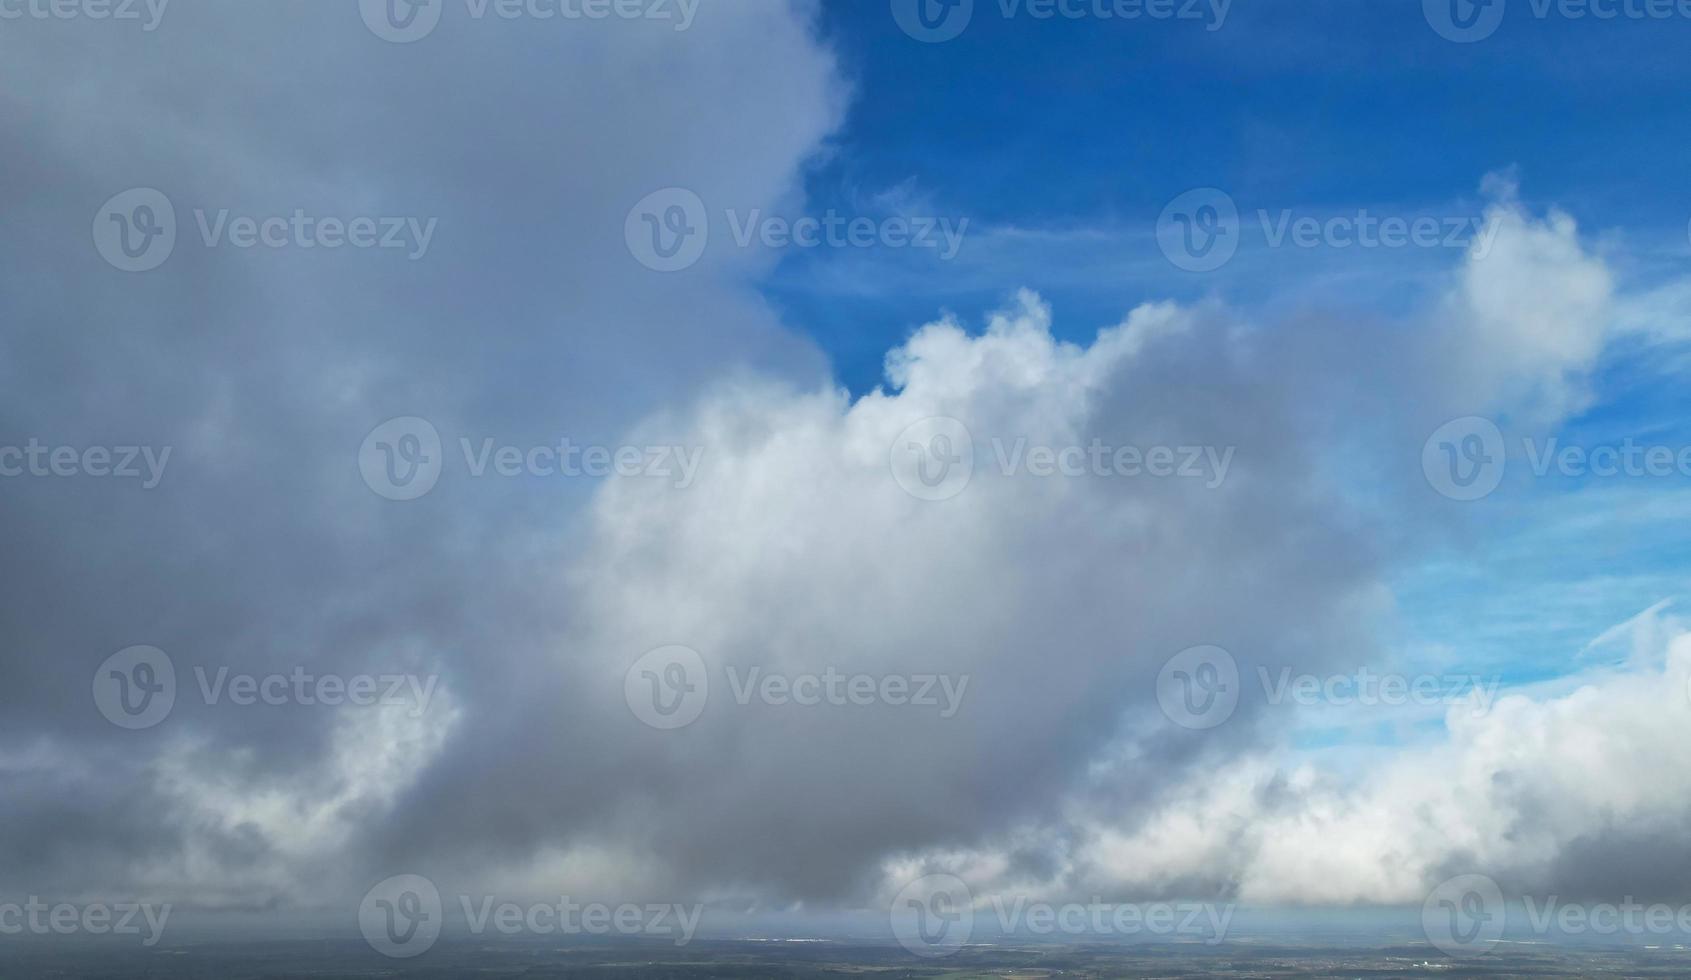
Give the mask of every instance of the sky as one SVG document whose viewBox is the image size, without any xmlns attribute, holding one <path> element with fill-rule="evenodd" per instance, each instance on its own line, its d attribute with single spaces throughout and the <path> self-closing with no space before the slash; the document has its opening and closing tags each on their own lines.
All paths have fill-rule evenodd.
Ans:
<svg viewBox="0 0 1691 980">
<path fill-rule="evenodd" d="M 944 955 L 1003 903 L 1198 902 L 1208 910 L 1419 909 L 1546 901 L 1686 903 L 1691 772 L 1670 749 L 1691 734 L 1691 642 L 1683 617 L 1691 436 L 1686 400 L 1691 204 L 1681 120 L 1691 11 L 1642 0 L 1170 4 L 916 0 L 580 3 L 380 0 L 313 5 L 133 4 L 113 18 L 87 3 L 0 5 L 5 228 L 0 230 L 0 581 L 0 933 L 11 901 L 173 908 L 176 933 L 361 934 L 381 956 L 426 956 L 433 936 L 474 934 L 475 907 L 566 895 L 620 909 L 698 908 L 701 934 L 882 930 L 918 955 Z M 1483 952 L 1486 933 L 1446 925 L 1425 935 L 1441 951 Z"/>
</svg>

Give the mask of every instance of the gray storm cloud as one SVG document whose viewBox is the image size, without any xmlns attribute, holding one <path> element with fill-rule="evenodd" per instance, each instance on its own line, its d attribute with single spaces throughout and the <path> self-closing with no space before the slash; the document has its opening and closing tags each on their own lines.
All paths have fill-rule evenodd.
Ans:
<svg viewBox="0 0 1691 980">
<path fill-rule="evenodd" d="M 1420 473 L 1425 434 L 1452 417 L 1494 411 L 1551 421 L 1578 405 L 1604 343 L 1612 283 L 1564 216 L 1534 217 L 1502 189 L 1489 216 L 1491 252 L 1454 270 L 1444 304 L 1423 320 L 1367 334 L 1353 322 L 1261 323 L 1222 305 L 1145 304 L 1085 346 L 1055 341 L 1048 305 L 1016 292 L 983 330 L 942 318 L 888 355 L 886 388 L 855 399 L 826 382 L 826 363 L 742 285 L 768 267 L 755 250 L 719 248 L 683 275 L 643 269 L 623 244 L 629 206 L 672 185 L 745 212 L 790 200 L 847 99 L 806 3 L 704 6 L 685 32 L 635 22 L 543 26 L 448 18 L 421 42 L 389 44 L 349 9 L 176 2 L 145 37 L 90 23 L 42 23 L 0 35 L 0 74 L 31 98 L 0 102 L 12 171 L 0 251 L 14 282 L 0 297 L 0 442 L 173 447 L 155 490 L 83 479 L 0 484 L 4 712 L 0 712 L 0 883 L 35 892 L 139 895 L 234 909 L 329 907 L 394 873 L 517 892 L 853 903 L 875 893 L 890 871 L 948 861 L 983 884 L 1398 902 L 1457 853 L 1426 843 L 1405 878 L 1370 878 L 1368 811 L 1307 841 L 1356 859 L 1275 892 L 1251 876 L 1300 857 L 1232 834 L 1169 831 L 1169 807 L 1226 793 L 1280 815 L 1319 793 L 1252 753 L 1275 734 L 1251 704 L 1214 732 L 1170 726 L 1155 697 L 1158 672 L 1175 652 L 1206 643 L 1232 650 L 1241 667 L 1369 662 L 1390 613 L 1389 566 L 1455 521 Z M 365 486 L 355 453 L 379 422 L 428 418 L 449 450 L 461 440 L 682 447 L 703 452 L 692 482 L 443 479 L 426 498 L 397 504 Z M 203 244 L 194 214 L 391 216 L 433 229 L 426 251 L 247 250 Z M 422 712 L 211 702 L 195 671 L 437 677 Z M 141 732 L 110 725 L 88 696 L 97 665 L 138 643 L 168 651 L 180 676 L 172 716 Z M 175 253 L 149 273 L 114 270 L 90 242 L 90 218 L 130 187 L 161 191 L 181 217 Z M 1600 824 L 1595 807 L 1574 811 L 1540 849 L 1462 852 L 1537 881 L 1582 874 L 1651 840 Z M 711 692 L 696 722 L 670 732 L 643 723 L 626 698 L 630 667 L 668 644 L 696 650 Z M 800 705 L 735 694 L 753 670 L 761 677 L 933 678 L 952 712 L 887 702 Z M 905 433 L 938 417 L 961 423 L 979 448 L 969 486 L 939 501 L 902 486 L 892 458 Z M 1207 448 L 1213 479 L 1028 472 L 1040 446 Z M 1666 796 L 1649 812 L 1664 834 L 1684 821 Z M 1523 800 L 1544 773 L 1522 764 Z"/>
</svg>

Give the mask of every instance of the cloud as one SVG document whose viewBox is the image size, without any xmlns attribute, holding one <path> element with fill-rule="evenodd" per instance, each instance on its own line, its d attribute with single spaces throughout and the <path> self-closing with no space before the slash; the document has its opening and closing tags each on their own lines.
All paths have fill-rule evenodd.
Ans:
<svg viewBox="0 0 1691 980">
<path fill-rule="evenodd" d="M 1613 285 L 1565 217 L 1537 218 L 1507 194 L 1490 211 L 1491 252 L 1469 257 L 1436 315 L 1377 337 L 1340 322 L 1265 323 L 1220 304 L 1145 303 L 1085 345 L 1057 341 L 1046 302 L 1020 291 L 979 331 L 942 317 L 887 355 L 887 387 L 853 400 L 749 289 L 770 259 L 719 241 L 685 274 L 657 276 L 630 259 L 622 239 L 627 208 L 653 190 L 684 183 L 714 207 L 770 208 L 795 196 L 803 165 L 840 119 L 844 91 L 805 5 L 711 6 L 683 36 L 638 24 L 447 23 L 417 45 L 385 45 L 345 10 L 183 4 L 147 42 L 47 21 L 0 37 L 0 74 L 40 96 L 0 106 L 21 173 L 0 192 L 13 221 L 0 252 L 20 285 L 0 298 L 0 443 L 172 445 L 171 471 L 152 494 L 84 481 L 5 485 L 0 738 L 0 882 L 40 892 L 150 895 L 215 907 L 330 909 L 391 873 L 425 873 L 451 885 L 810 906 L 863 901 L 897 872 L 945 861 L 991 880 L 1284 899 L 1402 901 L 1439 859 L 1469 858 L 1520 876 L 1581 873 L 1641 841 L 1604 823 L 1599 784 L 1651 828 L 1672 826 L 1674 785 L 1651 790 L 1640 766 L 1576 787 L 1551 762 L 1623 718 L 1596 695 L 1501 703 L 1486 722 L 1453 731 L 1456 783 L 1491 796 L 1471 814 L 1446 790 L 1425 818 L 1396 813 L 1433 761 L 1409 754 L 1392 788 L 1341 791 L 1315 773 L 1245 760 L 1276 728 L 1255 702 L 1208 733 L 1169 726 L 1154 697 L 1158 670 L 1182 648 L 1218 643 L 1240 663 L 1312 669 L 1377 661 L 1393 610 L 1388 575 L 1435 523 L 1417 460 L 1427 431 L 1458 413 L 1517 410 L 1547 425 L 1577 406 L 1603 346 Z M 430 418 L 445 438 L 699 447 L 705 460 L 694 484 L 616 479 L 595 487 L 453 479 L 404 507 L 368 492 L 353 453 L 374 425 L 404 414 Z M 421 716 L 195 703 L 195 670 L 438 674 L 442 695 Z M 425 258 L 205 247 L 195 211 L 251 213 L 388 214 L 438 222 Z M 167 722 L 139 734 L 110 726 L 88 700 L 93 669 L 114 651 L 145 642 L 172 654 L 185 695 Z M 100 202 L 129 187 L 157 187 L 178 209 L 184 239 L 161 269 L 136 276 L 105 267 L 88 238 Z M 911 705 L 738 703 L 734 678 L 931 676 L 951 684 L 952 715 Z M 698 650 L 712 687 L 699 721 L 677 732 L 646 727 L 626 701 L 628 668 L 671 643 Z M 938 420 L 962 425 L 976 454 L 969 484 L 942 500 L 899 478 Z M 1516 822 L 1547 794 L 1566 800 L 1554 824 L 1524 836 Z M 1637 722 L 1617 751 L 1671 731 Z M 1147 472 L 1159 446 L 1187 474 Z M 1625 697 L 1666 696 L 1635 679 Z"/>
<path fill-rule="evenodd" d="M 452 448 L 463 438 L 521 445 L 612 445 L 632 423 L 735 370 L 815 377 L 823 361 L 741 285 L 768 261 L 754 250 L 713 249 L 694 275 L 661 276 L 638 265 L 623 242 L 628 208 L 655 189 L 683 183 L 721 206 L 767 207 L 791 194 L 800 165 L 838 121 L 844 91 L 804 4 L 737 5 L 701 14 L 684 34 L 666 24 L 449 18 L 418 44 L 387 44 L 364 26 L 356 4 L 239 7 L 182 1 L 145 37 L 108 22 L 24 20 L 0 37 L 0 75 L 21 97 L 0 108 L 17 171 L 0 192 L 11 220 L 0 250 L 17 283 L 0 300 L 0 445 L 174 447 L 162 483 L 152 492 L 98 480 L 9 479 L 0 492 L 4 715 L 0 736 L 6 760 L 0 875 L 9 888 L 67 893 L 148 890 L 214 904 L 314 902 L 367 885 L 386 813 L 458 729 L 437 713 L 420 735 L 328 707 L 203 704 L 192 671 L 440 674 L 445 705 L 479 717 L 497 711 L 497 689 L 542 649 L 554 604 L 527 589 L 538 540 L 560 561 L 589 482 L 445 479 L 431 497 L 402 506 L 377 497 L 360 479 L 356 453 L 367 432 L 396 415 L 429 418 Z M 223 214 L 253 218 L 396 216 L 437 223 L 427 254 L 206 244 L 199 228 Z M 134 733 L 108 725 L 88 696 L 97 665 L 135 643 L 163 648 L 178 666 L 180 702 L 158 728 Z M 104 262 L 89 232 L 104 200 L 133 187 L 157 188 L 178 216 L 177 246 L 156 271 L 126 274 Z"/>
<path fill-rule="evenodd" d="M 1630 627 L 1639 644 L 1625 667 L 1587 673 L 1569 682 L 1570 691 L 1509 694 L 1483 715 L 1452 706 L 1444 737 L 1394 754 L 1352 781 L 1308 764 L 1285 768 L 1272 756 L 1257 753 L 1193 782 L 1154 817 L 1125 832 L 1102 815 L 1089 844 L 1073 862 L 1117 889 L 1156 889 L 1170 881 L 1226 881 L 1225 895 L 1256 904 L 1418 904 L 1438 881 L 1456 874 L 1483 873 L 1503 883 L 1507 894 L 1558 895 L 1570 901 L 1631 895 L 1643 900 L 1685 900 L 1682 835 L 1689 772 L 1661 747 L 1682 742 L 1691 726 L 1691 633 L 1675 618 L 1652 615 Z"/>
</svg>

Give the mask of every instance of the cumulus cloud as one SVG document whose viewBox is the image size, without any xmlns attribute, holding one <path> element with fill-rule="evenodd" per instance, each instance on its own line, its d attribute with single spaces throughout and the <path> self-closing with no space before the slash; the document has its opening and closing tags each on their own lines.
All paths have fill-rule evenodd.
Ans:
<svg viewBox="0 0 1691 980">
<path fill-rule="evenodd" d="M 1676 783 L 1648 787 L 1641 765 L 1578 781 L 1555 764 L 1625 718 L 1620 703 L 1664 696 L 1646 671 L 1550 701 L 1507 699 L 1437 752 L 1409 753 L 1361 789 L 1260 754 L 1277 724 L 1252 700 L 1211 732 L 1172 726 L 1157 705 L 1155 678 L 1170 655 L 1202 643 L 1230 649 L 1247 675 L 1259 665 L 1309 670 L 1381 661 L 1392 607 L 1388 576 L 1435 523 L 1418 458 L 1427 431 L 1461 413 L 1518 412 L 1545 426 L 1578 407 L 1605 341 L 1614 285 L 1565 216 L 1536 217 L 1509 192 L 1489 212 L 1489 253 L 1471 255 L 1432 315 L 1376 335 L 1339 321 L 1267 323 L 1222 304 L 1144 303 L 1086 344 L 1058 341 L 1049 304 L 1020 291 L 982 329 L 943 317 L 888 354 L 885 388 L 853 398 L 744 285 L 768 267 L 757 251 L 714 246 L 694 271 L 655 277 L 623 249 L 627 207 L 672 183 L 747 212 L 793 196 L 804 162 L 840 118 L 841 87 L 804 4 L 711 6 L 682 38 L 636 25 L 447 24 L 421 45 L 385 45 L 345 12 L 178 4 L 152 50 L 77 24 L 0 37 L 0 73 L 43 97 L 0 105 L 24 175 L 0 190 L 15 221 L 0 250 L 22 286 L 0 297 L 0 442 L 171 444 L 176 470 L 148 496 L 96 484 L 8 484 L 2 511 L 6 711 L 0 721 L 0 881 L 39 891 L 124 893 L 243 908 L 335 906 L 385 875 L 418 871 L 467 888 L 819 906 L 865 901 L 903 873 L 944 864 L 987 886 L 1241 895 L 1266 900 L 1403 901 L 1441 864 L 1472 861 L 1530 882 L 1588 866 L 1675 821 Z M 532 481 L 446 481 L 427 499 L 396 507 L 361 484 L 353 453 L 373 425 L 400 414 L 429 417 L 447 438 L 683 445 L 705 454 L 691 486 L 623 479 L 571 493 Z M 169 650 L 192 692 L 195 668 L 438 674 L 442 695 L 417 716 L 185 703 L 155 731 L 116 730 L 87 701 L 92 670 L 111 652 L 141 642 Z M 195 208 L 397 214 L 438 219 L 427 261 L 201 248 L 192 241 Z M 155 186 L 178 204 L 189 240 L 160 271 L 132 277 L 103 266 L 87 241 L 89 218 L 113 192 Z M 891 704 L 740 704 L 735 681 L 760 676 L 936 677 L 954 712 Z M 697 722 L 674 732 L 643 725 L 626 698 L 627 671 L 650 650 L 678 643 L 699 652 L 711 691 Z M 909 481 L 910 450 L 961 430 L 973 476 L 942 499 Z M 1673 734 L 1667 717 L 1629 725 L 1619 752 Z M 1524 833 L 1542 798 L 1559 800 L 1554 820 Z"/>
<path fill-rule="evenodd" d="M 1691 635 L 1676 617 L 1651 615 L 1626 630 L 1635 643 L 1627 662 L 1557 682 L 1564 690 L 1529 690 L 1503 697 L 1488 713 L 1452 706 L 1444 736 L 1403 749 L 1354 779 L 1257 752 L 1190 784 L 1156 815 L 1129 829 L 1094 815 L 1087 847 L 1077 854 L 1072 869 L 1118 889 L 1159 890 L 1169 881 L 1225 880 L 1224 896 L 1258 904 L 1418 904 L 1440 879 L 1478 872 L 1499 880 L 1510 894 L 1559 895 L 1570 900 L 1630 896 L 1654 900 L 1684 899 L 1682 831 L 1686 821 L 1687 773 L 1664 748 L 1682 742 L 1691 723 Z"/>
</svg>

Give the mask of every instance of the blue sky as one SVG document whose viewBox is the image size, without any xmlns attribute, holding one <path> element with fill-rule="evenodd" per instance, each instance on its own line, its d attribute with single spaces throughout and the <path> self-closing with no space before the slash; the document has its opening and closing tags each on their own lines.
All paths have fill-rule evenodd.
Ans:
<svg viewBox="0 0 1691 980">
<path fill-rule="evenodd" d="M 1295 291 L 1316 269 L 1264 262 L 1206 277 L 1185 274 L 1164 264 L 1147 234 L 1164 204 L 1189 187 L 1226 188 L 1245 208 L 1380 209 L 1401 213 L 1477 206 L 1479 182 L 1487 172 L 1518 166 L 1525 199 L 1568 209 L 1587 232 L 1614 229 L 1683 260 L 1691 205 L 1691 142 L 1671 137 L 1682 129 L 1691 21 L 1534 18 L 1528 0 L 1516 0 L 1496 35 L 1473 45 L 1450 44 L 1430 28 L 1418 2 L 1236 2 L 1218 31 L 1198 22 L 1002 17 L 998 0 L 982 0 L 961 37 L 939 44 L 918 43 L 901 32 L 884 1 L 823 4 L 824 30 L 856 92 L 844 127 L 806 178 L 807 210 L 858 213 L 862 199 L 905 187 L 933 214 L 967 218 L 976 237 L 1003 228 L 1103 234 L 1068 246 L 989 254 L 977 239 L 956 264 L 892 255 L 878 261 L 911 260 L 896 290 L 882 290 L 822 265 L 867 260 L 822 250 L 789 258 L 766 290 L 833 354 L 842 378 L 856 391 L 878 382 L 880 354 L 942 306 L 972 319 L 1018 284 L 1038 289 L 1067 313 L 1068 330 L 1106 325 L 1143 299 L 1216 294 L 1239 300 Z M 1342 295 L 1323 294 L 1334 305 L 1412 302 L 1412 287 L 1382 290 L 1377 276 Z M 1354 252 L 1326 271 L 1342 274 L 1360 264 Z M 1411 273 L 1398 254 L 1386 264 L 1394 278 Z M 1451 255 L 1408 256 L 1439 265 Z"/>
<path fill-rule="evenodd" d="M 561 17 L 553 3 L 259 4 L 174 0 L 156 30 L 99 16 L 102 0 L 73 0 L 0 25 L 1 130 L 16 147 L 0 246 L 16 285 L 0 292 L 0 562 L 17 588 L 1 619 L 0 820 L 0 892 L 169 899 L 207 915 L 276 908 L 353 928 L 389 882 L 422 875 L 450 894 L 704 902 L 755 910 L 898 911 L 906 888 L 941 873 L 987 896 L 1217 898 L 1271 905 L 1422 905 L 1456 871 L 1483 873 L 1525 894 L 1690 897 L 1691 763 L 1665 747 L 1691 739 L 1691 623 L 1658 604 L 1687 593 L 1691 465 L 1658 477 L 1533 473 L 1541 447 L 1690 447 L 1691 151 L 1683 137 L 1691 0 L 1658 20 L 1578 18 L 1547 0 L 1233 0 L 1215 20 L 1070 18 L 979 0 L 958 37 L 925 44 L 898 17 L 926 0 L 707 0 L 687 24 L 638 15 Z M 1311 680 L 1353 674 L 1498 676 L 1516 696 L 1466 719 L 1444 694 L 1362 712 L 1323 689 L 1306 699 L 1241 695 L 1263 668 Z M 438 679 L 414 710 L 212 697 L 200 676 Z M 770 245 L 782 217 L 882 222 L 866 244 Z M 825 676 L 875 682 L 869 703 L 802 701 L 738 684 L 753 671 L 792 692 Z M 439 224 L 427 253 L 330 239 L 360 222 Z M 95 471 L 124 447 L 172 450 L 151 487 Z M 1140 454 L 1195 449 L 1196 473 L 1105 465 L 1093 446 Z M 562 444 L 661 466 L 594 472 L 558 465 Z M 894 244 L 893 219 L 956 233 L 957 252 Z M 950 680 L 949 715 L 879 683 Z M 1486 38 L 1458 44 L 1439 16 L 1502 14 Z M 1391 224 L 1434 229 L 1422 244 L 1344 247 Z M 25 445 L 67 452 L 79 466 L 14 467 Z M 431 13 L 412 36 L 392 16 L 402 6 Z M 678 481 L 666 460 L 703 460 Z"/>
<path fill-rule="evenodd" d="M 1682 273 L 1689 258 L 1691 142 L 1682 139 L 1691 19 L 1536 17 L 1529 0 L 1514 0 L 1496 34 L 1475 44 L 1451 44 L 1432 29 L 1419 2 L 1235 2 L 1216 31 L 1201 22 L 1004 17 L 998 0 L 981 0 L 960 37 L 931 45 L 905 35 L 884 2 L 823 4 L 823 29 L 855 91 L 845 124 L 806 175 L 804 213 L 874 213 L 890 199 L 909 213 L 969 220 L 964 248 L 952 262 L 915 250 L 794 249 L 761 287 L 793 326 L 816 338 L 854 394 L 881 385 L 884 352 L 944 310 L 974 327 L 1016 287 L 1035 288 L 1058 309 L 1057 335 L 1081 343 L 1146 300 L 1216 298 L 1269 315 L 1331 314 L 1376 331 L 1432 303 L 1463 254 L 1458 249 L 1268 249 L 1254 213 L 1422 215 L 1480 215 L 1486 174 L 1512 173 L 1529 208 L 1566 210 L 1628 288 L 1644 289 Z M 1482 533 L 1433 556 L 1398 583 L 1407 651 L 1465 636 L 1464 662 L 1490 664 L 1511 683 L 1541 680 L 1583 667 L 1573 656 L 1601 631 L 1685 587 L 1685 478 L 1634 482 L 1562 477 L 1511 481 L 1489 505 Z M 1568 424 L 1565 440 L 1589 446 L 1646 431 L 1667 442 L 1691 440 L 1686 389 L 1652 351 L 1606 359 L 1596 378 L 1597 402 Z M 1172 197 L 1200 185 L 1226 189 L 1246 217 L 1239 256 L 1219 271 L 1198 274 L 1173 267 L 1158 250 L 1153 225 Z"/>
</svg>

